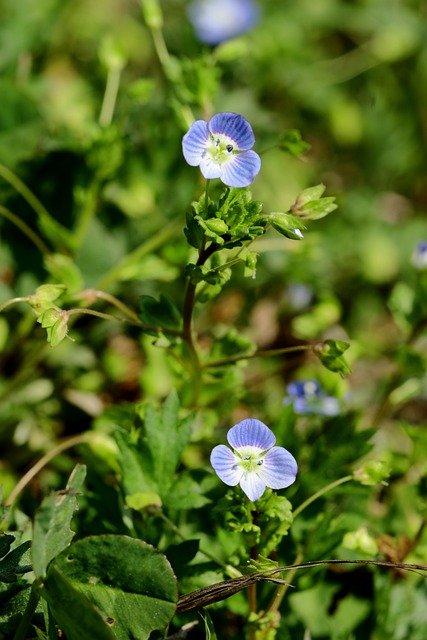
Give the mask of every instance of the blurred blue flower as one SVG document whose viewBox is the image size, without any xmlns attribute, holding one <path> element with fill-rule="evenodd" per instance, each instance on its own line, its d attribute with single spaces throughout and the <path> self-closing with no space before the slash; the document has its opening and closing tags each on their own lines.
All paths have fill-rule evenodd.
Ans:
<svg viewBox="0 0 427 640">
<path fill-rule="evenodd" d="M 230 187 L 245 187 L 250 185 L 260 170 L 261 162 L 260 158 L 256 152 L 250 150 L 254 144 L 255 138 L 251 126 L 243 116 L 230 112 L 222 112 L 213 116 L 209 122 L 202 120 L 195 121 L 183 138 L 182 142 L 183 154 L 187 163 L 193 166 L 199 166 L 203 176 L 207 179 L 220 178 L 224 184 Z"/>
<path fill-rule="evenodd" d="M 210 458 L 212 466 L 219 477 L 224 483 L 230 486 L 235 486 L 240 483 L 241 488 L 250 500 L 254 501 L 260 498 L 267 487 L 274 489 L 282 489 L 288 487 L 295 481 L 298 468 L 296 460 L 287 450 L 279 446 L 275 446 L 276 439 L 272 431 L 263 423 L 256 419 L 245 419 L 234 426 L 228 431 L 227 439 L 233 450 L 224 445 L 218 445 L 212 450 Z"/>
<path fill-rule="evenodd" d="M 188 16 L 195 30 L 197 36 L 200 41 L 210 45 L 215 45 L 226 40 L 236 37 L 250 30 L 257 22 L 259 18 L 259 9 L 256 3 L 252 0 L 196 0 L 189 5 L 188 12 Z"/>
<path fill-rule="evenodd" d="M 313 380 L 307 380 L 305 381 L 297 381 L 290 383 L 287 387 L 287 396 L 284 400 L 285 404 L 293 406 L 295 413 L 302 415 L 317 415 L 331 417 L 341 414 L 341 403 L 336 397 L 325 394 L 318 382 Z"/>
<path fill-rule="evenodd" d="M 412 255 L 412 263 L 414 267 L 420 270 L 427 269 L 427 241 L 420 241 L 417 245 Z"/>
</svg>

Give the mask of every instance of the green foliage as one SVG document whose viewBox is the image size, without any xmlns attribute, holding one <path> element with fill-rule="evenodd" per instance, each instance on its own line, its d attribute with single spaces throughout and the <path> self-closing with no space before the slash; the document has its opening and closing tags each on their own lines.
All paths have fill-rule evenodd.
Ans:
<svg viewBox="0 0 427 640">
<path fill-rule="evenodd" d="M 186 2 L 179 0 L 89 3 L 54 0 L 2 0 L 0 28 L 0 236 L 0 484 L 2 488 L 0 551 L 0 635 L 39 638 L 174 638 L 190 631 L 214 639 L 255 634 L 256 640 L 288 640 L 309 634 L 312 638 L 418 640 L 425 637 L 425 582 L 421 575 L 383 568 L 308 568 L 279 575 L 293 586 L 257 581 L 255 604 L 248 605 L 247 587 L 228 598 L 217 583 L 229 578 L 247 579 L 255 571 L 309 560 L 377 558 L 425 564 L 425 462 L 427 271 L 415 248 L 425 238 L 425 121 L 427 41 L 421 2 L 263 1 L 259 22 L 251 31 L 211 47 L 199 42 L 188 18 Z M 211 469 L 209 455 L 232 425 L 247 416 L 262 419 L 299 462 L 296 484 L 248 504 L 239 486 L 228 489 Z M 262 168 L 250 188 L 230 189 L 219 180 L 206 181 L 182 157 L 182 137 L 193 122 L 225 110 L 243 114 L 253 129 Z M 319 382 L 323 394 L 310 415 L 284 403 L 287 385 L 296 380 Z M 204 588 L 221 597 L 203 613 L 175 614 L 178 590 L 181 595 Z M 320 410 L 325 396 L 338 401 L 328 416 Z"/>
<path fill-rule="evenodd" d="M 153 631 L 165 629 L 174 614 L 177 596 L 176 580 L 167 559 L 152 547 L 141 541 L 124 536 L 105 535 L 86 538 L 73 544 L 67 551 L 56 558 L 49 569 L 43 593 L 53 613 L 66 633 L 72 638 L 77 637 L 77 630 L 84 638 L 90 632 L 97 637 L 124 640 L 132 636 L 147 639 Z"/>
<path fill-rule="evenodd" d="M 171 491 L 173 497 L 173 486 L 176 481 L 176 472 L 184 447 L 188 443 L 191 433 L 191 417 L 179 418 L 179 401 L 176 393 L 171 393 L 163 406 L 162 410 L 157 410 L 153 405 L 141 406 L 141 415 L 143 422 L 143 427 L 131 434 L 119 429 L 114 434 L 121 453 L 120 461 L 121 465 L 122 481 L 128 506 L 141 508 L 149 504 L 159 504 L 171 502 Z"/>
<path fill-rule="evenodd" d="M 70 527 L 71 521 L 78 506 L 77 497 L 81 491 L 86 474 L 86 467 L 82 465 L 77 465 L 70 476 L 65 489 L 47 497 L 43 500 L 36 514 L 34 522 L 33 538 L 31 547 L 32 553 L 33 569 L 37 578 L 44 578 L 50 562 L 70 544 L 75 534 Z"/>
</svg>

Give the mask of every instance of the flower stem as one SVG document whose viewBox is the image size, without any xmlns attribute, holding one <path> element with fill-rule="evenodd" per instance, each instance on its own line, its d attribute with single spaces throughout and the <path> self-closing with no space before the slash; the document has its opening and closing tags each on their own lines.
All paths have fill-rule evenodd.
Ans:
<svg viewBox="0 0 427 640">
<path fill-rule="evenodd" d="M 296 345 L 296 346 L 273 349 L 265 349 L 267 350 L 260 349 L 248 354 L 240 354 L 233 356 L 222 358 L 214 361 L 208 362 L 203 365 L 204 368 L 209 368 L 220 367 L 238 362 L 238 361 L 260 357 L 269 357 L 304 351 L 311 351 L 313 347 L 310 345 Z"/>
<path fill-rule="evenodd" d="M 17 297 L 10 299 L 1 305 L 0 306 L 0 313 L 9 306 L 16 303 L 21 302 L 27 302 L 28 298 L 25 296 L 23 297 Z"/>
<path fill-rule="evenodd" d="M 27 237 L 40 251 L 44 255 L 48 255 L 50 252 L 49 248 L 46 244 L 40 237 L 37 233 L 36 233 L 17 215 L 4 206 L 0 204 L 0 214 L 11 222 L 23 232 Z"/>
<path fill-rule="evenodd" d="M 5 506 L 12 506 L 19 495 L 23 490 L 40 471 L 53 459 L 62 452 L 79 444 L 90 442 L 93 436 L 92 432 L 88 432 L 67 439 L 45 454 L 19 481 L 5 501 Z"/>
<path fill-rule="evenodd" d="M 320 497 L 331 490 L 353 479 L 353 475 L 348 475 L 338 479 L 327 485 L 308 498 L 296 508 L 293 512 L 293 516 L 294 520 L 302 511 Z"/>
<path fill-rule="evenodd" d="M 286 584 L 279 585 L 270 603 L 265 612 L 266 615 L 276 612 L 279 608 L 290 586 L 297 571 L 298 567 L 294 567 L 286 573 Z M 295 565 L 300 564 L 303 560 L 303 554 L 300 552 L 298 552 L 293 563 Z"/>
<path fill-rule="evenodd" d="M 195 375 L 200 378 L 201 365 L 195 344 L 193 333 L 193 315 L 197 284 L 190 277 L 187 282 L 183 306 L 183 338 L 188 348 Z M 199 256 L 196 265 L 201 267 L 213 253 L 218 249 L 218 245 L 212 243 L 206 248 L 203 243 L 199 251 Z"/>
<path fill-rule="evenodd" d="M 47 233 L 47 229 L 54 231 L 56 237 L 59 235 L 69 246 L 70 242 L 70 235 L 69 231 L 55 220 L 50 214 L 41 202 L 19 177 L 4 165 L 0 163 L 0 176 L 12 186 L 16 192 L 20 194 L 37 215 L 40 221 L 45 226 L 45 230 Z"/>
<path fill-rule="evenodd" d="M 108 70 L 107 79 L 99 120 L 99 124 L 104 127 L 111 125 L 120 84 L 121 68 L 116 66 Z"/>
<path fill-rule="evenodd" d="M 27 632 L 37 608 L 40 598 L 40 594 L 39 590 L 40 580 L 35 580 L 32 585 L 28 601 L 22 617 L 13 639 L 14 640 L 24 640 L 28 637 Z"/>
</svg>

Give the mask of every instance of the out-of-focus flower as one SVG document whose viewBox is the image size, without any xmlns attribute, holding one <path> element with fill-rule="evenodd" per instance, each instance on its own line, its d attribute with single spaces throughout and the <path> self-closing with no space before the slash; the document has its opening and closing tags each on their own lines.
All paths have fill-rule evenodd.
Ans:
<svg viewBox="0 0 427 640">
<path fill-rule="evenodd" d="M 210 458 L 212 466 L 219 477 L 226 485 L 233 486 L 239 484 L 244 492 L 251 501 L 255 501 L 261 497 L 267 487 L 274 489 L 282 489 L 288 487 L 295 481 L 298 468 L 295 458 L 283 447 L 275 446 L 276 439 L 272 431 L 263 423 L 256 419 L 245 419 L 234 426 L 228 431 L 227 439 L 232 449 L 224 445 L 218 445 L 212 450 Z"/>
<path fill-rule="evenodd" d="M 427 241 L 420 241 L 417 245 L 412 255 L 412 264 L 416 269 L 423 270 L 427 269 Z"/>
<path fill-rule="evenodd" d="M 318 382 L 314 380 L 306 380 L 304 381 L 297 381 L 290 383 L 287 387 L 287 391 L 288 395 L 284 398 L 284 403 L 293 406 L 295 413 L 302 415 L 318 415 L 332 417 L 340 413 L 342 408 L 340 402 L 336 397 L 327 395 L 323 390 Z"/>
<path fill-rule="evenodd" d="M 240 35 L 250 30 L 257 22 L 259 18 L 259 9 L 256 3 L 252 0 L 195 0 L 189 5 L 188 12 L 188 17 L 194 28 L 197 36 L 200 41 L 210 45 L 215 45 Z"/>
<path fill-rule="evenodd" d="M 245 187 L 250 185 L 260 170 L 261 162 L 259 155 L 251 149 L 255 141 L 254 133 L 251 126 L 243 116 L 230 112 L 222 112 L 213 116 L 209 122 L 202 120 L 195 121 L 183 138 L 182 143 L 184 159 L 192 166 L 199 166 L 203 176 L 207 179 L 220 178 L 223 183 L 231 187 Z"/>
</svg>

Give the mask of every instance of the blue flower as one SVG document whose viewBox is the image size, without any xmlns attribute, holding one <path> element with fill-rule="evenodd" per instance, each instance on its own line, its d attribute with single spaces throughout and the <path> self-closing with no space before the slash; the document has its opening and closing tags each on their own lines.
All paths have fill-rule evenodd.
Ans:
<svg viewBox="0 0 427 640">
<path fill-rule="evenodd" d="M 325 393 L 318 382 L 313 380 L 307 380 L 305 381 L 296 381 L 288 385 L 287 389 L 288 395 L 284 400 L 284 404 L 292 404 L 295 413 L 302 415 L 318 415 L 330 417 L 338 415 L 341 411 L 341 405 L 338 399 Z"/>
<path fill-rule="evenodd" d="M 227 439 L 233 450 L 224 445 L 218 445 L 212 450 L 210 458 L 211 464 L 219 478 L 227 485 L 232 486 L 239 484 L 244 492 L 251 501 L 259 499 L 263 494 L 267 486 L 273 489 L 282 489 L 288 487 L 295 481 L 298 468 L 296 460 L 287 450 L 279 446 L 275 446 L 276 439 L 273 433 L 267 426 L 257 419 L 245 419 L 234 426 L 228 431 Z"/>
<path fill-rule="evenodd" d="M 210 45 L 215 45 L 240 35 L 251 29 L 257 22 L 259 18 L 259 10 L 257 4 L 251 0 L 196 0 L 190 4 L 188 11 L 188 15 L 199 40 Z"/>
<path fill-rule="evenodd" d="M 194 122 L 182 139 L 183 154 L 187 163 L 193 166 L 199 166 L 203 176 L 207 179 L 220 178 L 224 184 L 230 187 L 245 187 L 250 185 L 260 170 L 261 162 L 260 158 L 256 152 L 250 150 L 254 144 L 255 138 L 251 126 L 243 116 L 230 112 L 222 112 L 213 116 L 209 122 L 198 120 Z"/>
<path fill-rule="evenodd" d="M 417 245 L 412 255 L 412 263 L 415 268 L 421 270 L 427 269 L 427 241 L 420 241 Z"/>
</svg>

